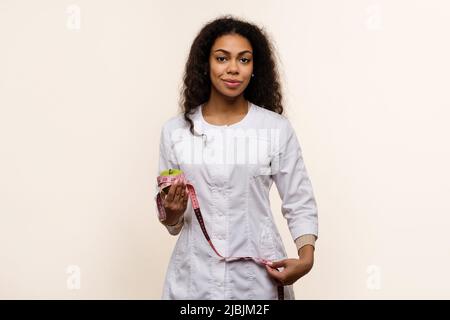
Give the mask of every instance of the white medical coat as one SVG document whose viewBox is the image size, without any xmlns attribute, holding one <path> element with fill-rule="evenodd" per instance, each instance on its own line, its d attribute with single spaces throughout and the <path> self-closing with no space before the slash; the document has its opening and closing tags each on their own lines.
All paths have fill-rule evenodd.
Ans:
<svg viewBox="0 0 450 320">
<path fill-rule="evenodd" d="M 286 220 L 293 240 L 304 234 L 315 234 L 318 238 L 318 212 L 311 184 L 303 161 L 301 148 L 291 123 L 286 117 L 249 102 L 249 111 L 240 122 L 230 125 L 219 126 L 206 123 L 201 111 L 202 105 L 198 106 L 191 118 L 194 124 L 194 137 L 189 130 L 189 126 L 181 114 L 173 117 L 164 123 L 161 131 L 158 173 L 169 168 L 177 168 L 183 170 L 188 180 L 194 185 L 207 231 L 216 249 L 224 256 L 253 256 L 273 260 L 288 258 L 270 208 L 269 191 L 274 181 L 282 201 L 281 212 Z M 268 274 L 265 268 L 252 261 L 242 261 L 225 262 L 218 257 L 204 237 L 189 200 L 184 216 L 184 222 L 169 262 L 165 278 L 162 299 L 236 299 L 243 300 L 266 299 L 277 299 L 277 284 Z M 284 287 L 285 299 L 296 299 L 291 285 Z M 167 227 L 169 233 L 176 235 L 177 231 Z"/>
</svg>

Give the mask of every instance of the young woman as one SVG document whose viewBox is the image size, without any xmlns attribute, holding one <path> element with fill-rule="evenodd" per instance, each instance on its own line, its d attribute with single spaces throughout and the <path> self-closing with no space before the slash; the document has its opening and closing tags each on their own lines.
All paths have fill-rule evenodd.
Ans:
<svg viewBox="0 0 450 320">
<path fill-rule="evenodd" d="M 174 182 L 168 192 L 160 194 L 167 216 L 163 222 L 170 234 L 179 236 L 170 260 L 164 284 L 162 299 L 280 299 L 280 294 L 286 299 L 295 299 L 292 284 L 311 270 L 314 260 L 314 247 L 318 234 L 318 221 L 317 208 L 310 180 L 303 161 L 301 148 L 290 122 L 283 114 L 282 97 L 272 46 L 263 30 L 255 25 L 230 16 L 224 16 L 205 24 L 193 42 L 186 65 L 181 103 L 183 112 L 164 123 L 161 133 L 159 172 L 170 168 L 181 169 L 189 183 L 194 186 L 205 226 L 215 248 L 223 257 L 253 257 L 269 260 L 267 264 L 257 263 L 255 259 L 221 259 L 208 242 L 193 211 L 185 183 Z M 273 218 L 270 206 L 269 191 L 274 181 L 282 201 L 281 210 L 298 249 L 298 258 L 289 259 Z"/>
</svg>

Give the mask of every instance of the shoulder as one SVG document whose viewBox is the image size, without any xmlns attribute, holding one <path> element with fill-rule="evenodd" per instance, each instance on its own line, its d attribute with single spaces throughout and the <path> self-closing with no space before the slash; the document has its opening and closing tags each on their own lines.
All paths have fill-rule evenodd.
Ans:
<svg viewBox="0 0 450 320">
<path fill-rule="evenodd" d="M 162 131 L 165 132 L 169 132 L 177 129 L 182 128 L 186 126 L 186 122 L 184 118 L 184 114 L 181 113 L 171 117 L 163 123 L 162 127 Z"/>
<path fill-rule="evenodd" d="M 184 113 L 179 113 L 171 117 L 164 122 L 161 127 L 161 137 L 166 143 L 170 143 L 172 145 L 178 142 L 182 141 L 186 138 L 190 138 L 191 136 L 190 129 L 189 131 L 190 126 L 189 122 L 184 119 Z M 191 114 L 190 118 L 194 121 L 194 120 Z"/>
<path fill-rule="evenodd" d="M 264 108 L 256 105 L 255 126 L 260 129 L 271 130 L 267 133 L 271 138 L 271 142 L 275 142 L 274 150 L 279 149 L 297 140 L 296 132 L 290 120 L 286 116 Z"/>
<path fill-rule="evenodd" d="M 261 106 L 254 104 L 255 110 L 255 121 L 262 127 L 278 129 L 283 130 L 290 131 L 293 129 L 290 120 L 284 115 L 265 108 Z"/>
</svg>

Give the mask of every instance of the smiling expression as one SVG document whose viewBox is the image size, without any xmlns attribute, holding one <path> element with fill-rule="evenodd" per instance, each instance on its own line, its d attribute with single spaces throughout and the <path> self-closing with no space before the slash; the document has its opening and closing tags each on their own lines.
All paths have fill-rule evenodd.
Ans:
<svg viewBox="0 0 450 320">
<path fill-rule="evenodd" d="M 214 43 L 211 49 L 210 60 L 210 78 L 212 83 L 213 89 L 226 96 L 237 96 L 241 94 L 249 84 L 253 70 L 253 60 L 252 47 L 250 43 L 246 38 L 236 34 L 226 35 L 217 38 Z"/>
</svg>

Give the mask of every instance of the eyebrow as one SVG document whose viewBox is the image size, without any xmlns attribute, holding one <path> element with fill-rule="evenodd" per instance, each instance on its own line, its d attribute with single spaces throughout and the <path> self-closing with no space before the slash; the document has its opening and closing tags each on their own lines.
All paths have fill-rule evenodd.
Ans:
<svg viewBox="0 0 450 320">
<path fill-rule="evenodd" d="M 247 52 L 251 54 L 253 54 L 252 52 L 248 50 L 246 50 L 239 52 L 238 56 L 239 55 L 240 55 Z M 231 53 L 223 49 L 218 49 L 213 52 L 222 51 L 226 53 L 229 54 Z"/>
</svg>

